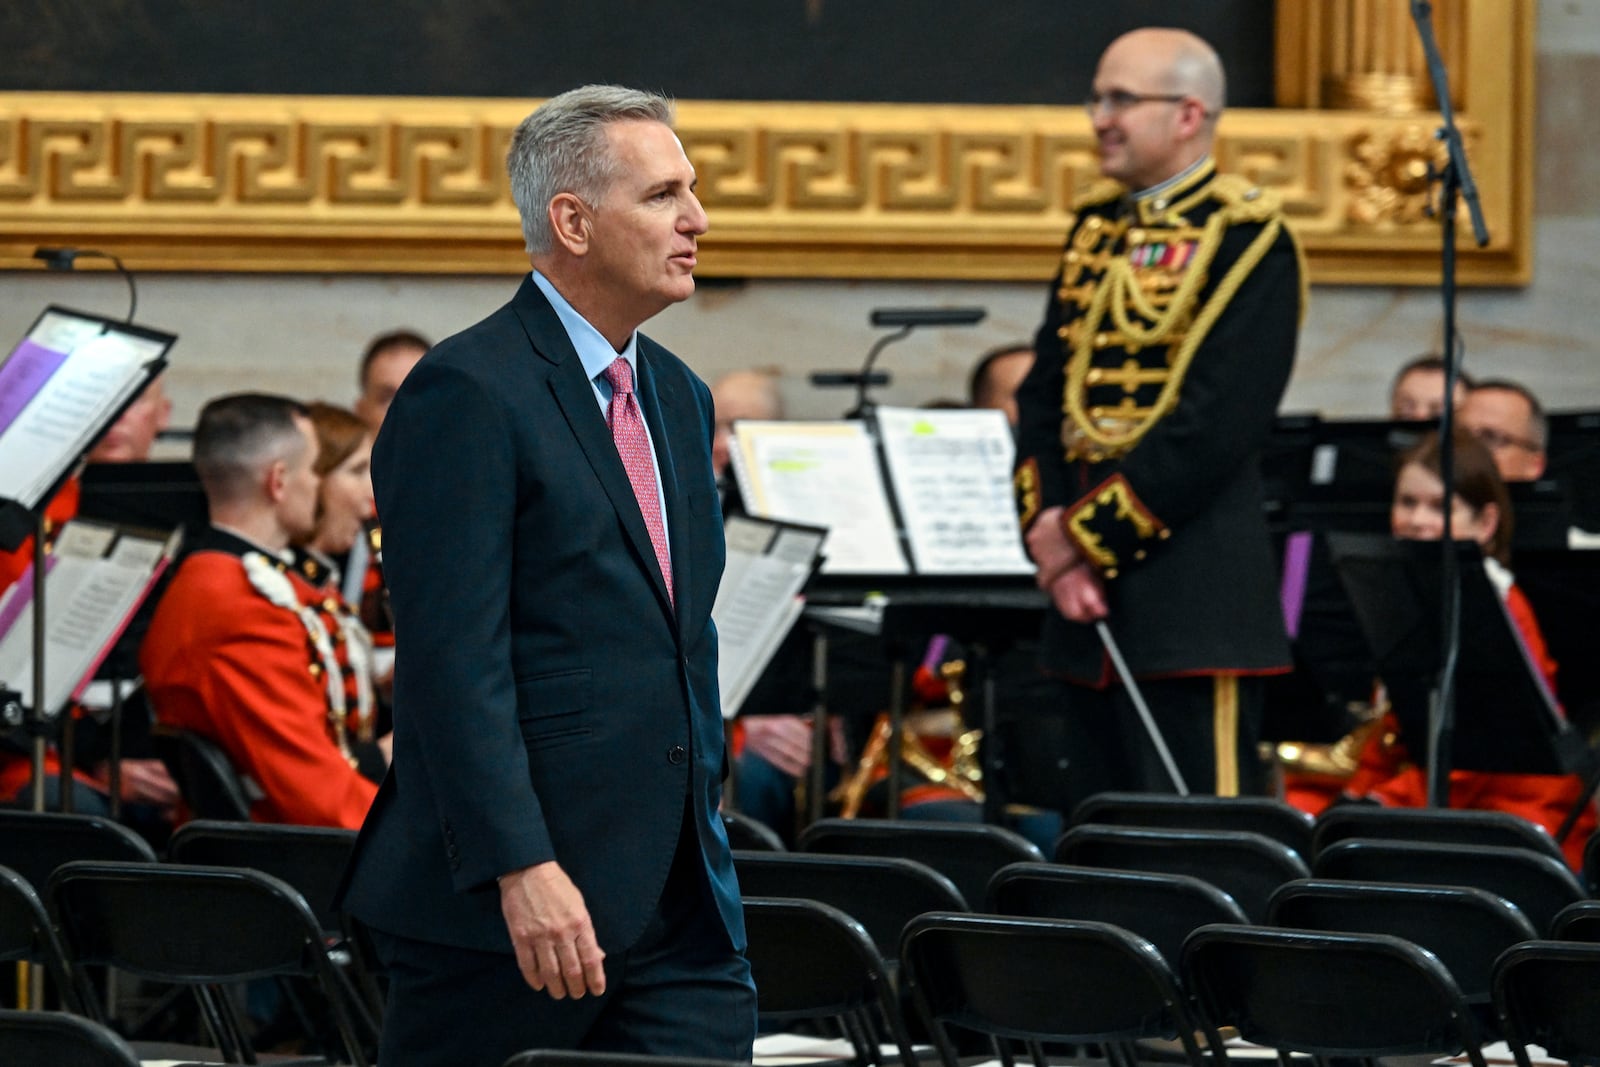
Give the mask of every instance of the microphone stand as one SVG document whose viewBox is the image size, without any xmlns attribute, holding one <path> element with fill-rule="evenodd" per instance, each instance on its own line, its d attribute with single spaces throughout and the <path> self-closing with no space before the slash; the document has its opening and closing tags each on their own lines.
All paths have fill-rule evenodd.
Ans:
<svg viewBox="0 0 1600 1067">
<path fill-rule="evenodd" d="M 1459 378 L 1458 344 L 1455 321 L 1456 290 L 1456 218 L 1460 199 L 1466 203 L 1477 247 L 1486 246 L 1490 238 L 1454 114 L 1446 69 L 1432 28 L 1432 4 L 1425 0 L 1412 0 L 1411 8 L 1441 116 L 1441 125 L 1435 136 L 1446 144 L 1447 158 L 1443 168 L 1430 176 L 1440 181 L 1439 217 L 1442 230 L 1443 357 L 1445 366 L 1445 388 L 1439 426 L 1441 479 L 1443 491 L 1443 527 L 1441 541 L 1441 635 L 1443 656 L 1429 714 L 1428 758 L 1428 803 L 1434 807 L 1448 807 L 1455 706 L 1456 672 L 1460 651 L 1460 606 L 1459 559 L 1455 544 L 1452 520 L 1454 489 L 1454 391 Z"/>
</svg>

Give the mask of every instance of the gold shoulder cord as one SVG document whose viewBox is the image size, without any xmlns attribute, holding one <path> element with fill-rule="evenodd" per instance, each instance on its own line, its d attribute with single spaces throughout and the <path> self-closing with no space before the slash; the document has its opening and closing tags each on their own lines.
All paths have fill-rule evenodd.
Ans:
<svg viewBox="0 0 1600 1067">
<path fill-rule="evenodd" d="M 1152 426 L 1176 406 L 1177 394 L 1196 351 L 1249 274 L 1262 259 L 1282 228 L 1282 218 L 1265 197 L 1258 204 L 1235 200 L 1209 218 L 1183 280 L 1163 314 L 1144 295 L 1134 268 L 1126 258 L 1112 258 L 1096 291 L 1069 362 L 1064 405 L 1082 435 L 1112 453 L 1123 453 L 1139 442 Z M 1143 348 L 1163 343 L 1184 320 L 1195 301 L 1229 224 L 1252 221 L 1264 221 L 1263 229 L 1223 279 L 1172 356 L 1170 371 L 1159 397 L 1146 418 L 1124 433 L 1103 432 L 1087 414 L 1085 381 L 1092 361 L 1094 339 L 1108 311 L 1119 332 L 1129 341 Z M 1146 327 L 1129 315 L 1129 305 L 1152 324 Z"/>
</svg>

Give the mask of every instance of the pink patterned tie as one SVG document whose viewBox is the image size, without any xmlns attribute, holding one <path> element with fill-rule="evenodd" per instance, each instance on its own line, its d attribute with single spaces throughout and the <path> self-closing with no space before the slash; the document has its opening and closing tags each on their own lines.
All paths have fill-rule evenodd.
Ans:
<svg viewBox="0 0 1600 1067">
<path fill-rule="evenodd" d="M 648 531 L 666 586 L 670 603 L 674 601 L 671 563 L 657 490 L 654 465 L 649 441 L 633 389 L 633 371 L 627 360 L 619 356 L 603 372 L 613 391 L 607 412 L 607 420 Z"/>
</svg>

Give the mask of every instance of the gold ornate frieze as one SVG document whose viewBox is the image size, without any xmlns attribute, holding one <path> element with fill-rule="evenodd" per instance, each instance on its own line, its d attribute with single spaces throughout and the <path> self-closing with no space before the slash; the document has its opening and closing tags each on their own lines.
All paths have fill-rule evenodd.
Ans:
<svg viewBox="0 0 1600 1067">
<path fill-rule="evenodd" d="M 31 267 L 34 246 L 70 243 L 118 252 L 135 270 L 516 272 L 525 264 L 502 164 L 507 137 L 532 104 L 508 100 L 14 93 L 0 96 L 0 268 Z M 682 101 L 679 131 L 696 168 L 713 228 L 704 240 L 701 273 L 709 276 L 1039 279 L 1051 273 L 1073 195 L 1096 175 L 1092 131 L 1080 108 L 782 104 Z M 1227 111 L 1220 128 L 1219 162 L 1282 195 L 1321 282 L 1431 282 L 1437 274 L 1438 225 L 1426 218 L 1418 168 L 1433 149 L 1431 114 L 1300 108 Z M 1460 108 L 1493 241 L 1488 250 L 1463 249 L 1463 281 L 1504 284 L 1527 281 L 1531 221 L 1532 13 L 1524 0 L 1463 0 L 1474 35 L 1492 32 L 1513 48 L 1473 48 L 1465 42 Z"/>
</svg>

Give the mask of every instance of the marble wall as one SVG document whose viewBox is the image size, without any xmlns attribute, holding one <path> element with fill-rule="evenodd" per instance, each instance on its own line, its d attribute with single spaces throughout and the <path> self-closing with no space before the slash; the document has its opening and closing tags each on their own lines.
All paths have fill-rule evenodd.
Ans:
<svg viewBox="0 0 1600 1067">
<path fill-rule="evenodd" d="M 370 335 L 401 325 L 440 337 L 477 319 L 510 297 L 516 278 L 413 276 L 146 275 L 140 279 L 140 320 L 180 334 L 167 380 L 176 425 L 190 425 L 206 397 L 239 389 L 265 389 L 343 403 L 353 398 L 356 358 Z M 1590 134 L 1593 101 L 1600 99 L 1600 5 L 1586 0 L 1541 0 L 1539 39 L 1535 276 L 1523 290 L 1464 290 L 1457 309 L 1470 373 L 1521 378 L 1555 410 L 1600 406 L 1600 193 L 1600 142 Z M 1031 336 L 1043 308 L 1045 280 L 1025 285 L 799 281 L 708 282 L 692 301 L 663 313 L 647 330 L 708 378 L 742 365 L 777 369 L 793 416 L 834 417 L 851 403 L 846 392 L 812 390 L 806 379 L 812 370 L 856 368 L 877 334 L 866 320 L 872 307 L 969 304 L 988 308 L 988 319 L 976 328 L 921 332 L 885 351 L 880 364 L 895 377 L 880 399 L 905 405 L 964 394 L 967 369 L 978 353 L 997 344 Z M 1316 287 L 1285 409 L 1358 416 L 1383 410 L 1389 376 L 1398 362 L 1437 345 L 1442 311 L 1436 288 Z M 48 274 L 42 271 L 0 273 L 0 340 L 19 337 L 42 306 L 52 302 L 118 315 L 126 307 L 122 282 L 107 274 Z"/>
</svg>

